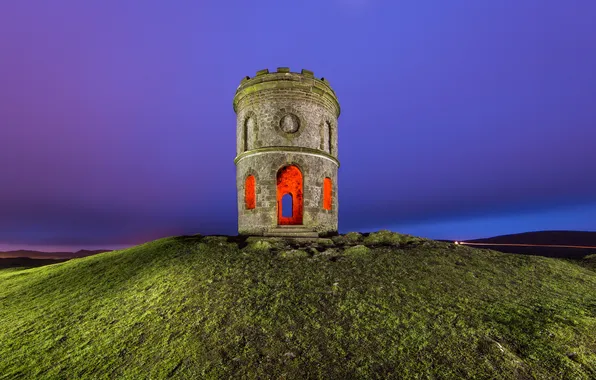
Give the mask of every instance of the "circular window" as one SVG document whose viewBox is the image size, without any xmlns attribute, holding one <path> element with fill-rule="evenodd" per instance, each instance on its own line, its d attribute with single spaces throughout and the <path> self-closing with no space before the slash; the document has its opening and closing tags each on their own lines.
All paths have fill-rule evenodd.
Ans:
<svg viewBox="0 0 596 380">
<path fill-rule="evenodd" d="M 287 114 L 281 118 L 280 125 L 281 130 L 286 133 L 294 133 L 298 131 L 299 127 L 299 120 L 297 116 L 292 114 Z"/>
</svg>

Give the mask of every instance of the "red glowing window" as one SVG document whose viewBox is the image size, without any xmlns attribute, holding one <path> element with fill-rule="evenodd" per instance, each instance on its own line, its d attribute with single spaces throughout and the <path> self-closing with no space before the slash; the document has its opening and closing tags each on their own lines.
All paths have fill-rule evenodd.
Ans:
<svg viewBox="0 0 596 380">
<path fill-rule="evenodd" d="M 331 210 L 332 206 L 332 182 L 330 178 L 326 178 L 324 179 L 323 188 L 323 208 L 327 210 Z"/>
<path fill-rule="evenodd" d="M 255 178 L 253 175 L 249 175 L 246 179 L 245 184 L 245 199 L 246 209 L 254 209 L 256 206 L 256 183 Z"/>
</svg>

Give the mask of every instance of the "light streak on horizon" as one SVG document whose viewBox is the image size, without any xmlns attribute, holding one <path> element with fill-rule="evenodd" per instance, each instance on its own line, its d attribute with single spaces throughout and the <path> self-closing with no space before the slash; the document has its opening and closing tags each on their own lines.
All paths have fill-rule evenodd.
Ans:
<svg viewBox="0 0 596 380">
<path fill-rule="evenodd" d="M 552 245 L 548 244 L 544 245 L 536 244 L 529 244 L 497 243 L 478 243 L 459 241 L 454 241 L 455 244 L 467 245 L 484 246 L 507 246 L 530 247 L 538 247 L 561 248 L 566 248 L 589 249 L 596 249 L 596 246 L 586 246 L 564 245 Z"/>
</svg>

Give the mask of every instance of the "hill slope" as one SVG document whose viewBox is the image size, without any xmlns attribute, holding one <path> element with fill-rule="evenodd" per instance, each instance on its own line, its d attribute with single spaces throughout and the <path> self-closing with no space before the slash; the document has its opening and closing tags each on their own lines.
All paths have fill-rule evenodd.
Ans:
<svg viewBox="0 0 596 380">
<path fill-rule="evenodd" d="M 286 247 L 283 242 L 252 242 L 246 247 L 242 239 L 192 236 L 162 239 L 125 250 L 109 252 L 38 268 L 0 271 L 0 378 L 325 378 L 507 378 L 594 378 L 596 374 L 596 273 L 589 268 L 563 260 L 506 254 L 380 232 L 364 237 L 354 234 L 337 237 L 333 246 L 325 247 L 329 241 L 308 247 Z"/>
</svg>

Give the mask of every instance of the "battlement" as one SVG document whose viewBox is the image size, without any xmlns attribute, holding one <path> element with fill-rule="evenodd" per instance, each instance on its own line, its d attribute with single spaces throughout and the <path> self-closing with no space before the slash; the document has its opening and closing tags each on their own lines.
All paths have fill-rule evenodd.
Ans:
<svg viewBox="0 0 596 380">
<path fill-rule="evenodd" d="M 256 77 L 269 74 L 280 73 L 300 74 L 307 77 L 314 78 L 314 74 L 311 70 L 302 69 L 300 73 L 294 72 L 292 73 L 288 67 L 278 67 L 276 72 L 271 72 L 267 69 L 260 70 L 256 72 Z M 248 75 L 243 80 L 243 81 L 251 79 Z M 325 78 L 321 78 L 322 81 Z"/>
<path fill-rule="evenodd" d="M 329 86 L 329 82 L 323 77 L 319 79 L 315 77 L 314 72 L 306 69 L 302 69 L 300 73 L 296 72 L 291 72 L 290 68 L 286 67 L 278 67 L 275 72 L 270 72 L 269 69 L 264 69 L 257 71 L 255 76 L 251 78 L 250 76 L 245 76 L 241 81 L 241 86 L 246 82 L 265 75 L 285 74 L 300 75 L 306 78 L 311 78 L 323 82 Z M 281 78 L 276 78 L 274 80 L 278 80 Z M 330 88 L 331 92 L 333 90 Z"/>
<path fill-rule="evenodd" d="M 280 89 L 290 89 L 294 88 L 301 91 L 312 92 L 324 97 L 328 97 L 337 107 L 337 115 L 339 116 L 340 110 L 339 103 L 336 95 L 329 83 L 324 77 L 316 78 L 313 71 L 302 69 L 300 73 L 291 71 L 289 67 L 278 67 L 275 72 L 270 72 L 268 68 L 257 71 L 254 77 L 247 76 L 242 79 L 234 97 L 233 105 L 235 113 L 237 110 L 237 105 L 242 98 L 263 90 Z"/>
</svg>

